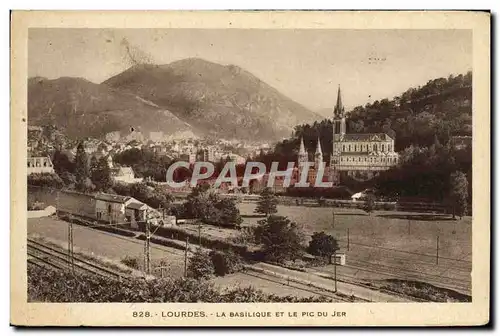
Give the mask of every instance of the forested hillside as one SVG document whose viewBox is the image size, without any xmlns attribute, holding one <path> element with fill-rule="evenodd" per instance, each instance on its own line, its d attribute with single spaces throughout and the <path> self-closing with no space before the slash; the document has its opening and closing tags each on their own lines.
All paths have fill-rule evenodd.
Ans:
<svg viewBox="0 0 500 336">
<path fill-rule="evenodd" d="M 395 150 L 400 153 L 402 165 L 386 172 L 378 178 L 364 184 L 345 178 L 342 182 L 354 190 L 375 186 L 387 194 L 411 197 L 420 197 L 442 202 L 449 189 L 449 174 L 454 171 L 461 171 L 468 175 L 469 189 L 472 182 L 472 147 L 456 149 L 448 143 L 452 136 L 472 136 L 472 72 L 463 75 L 453 76 L 431 80 L 421 87 L 409 89 L 391 100 L 385 99 L 362 106 L 357 106 L 348 112 L 347 133 L 361 133 L 384 132 L 395 138 Z M 293 137 L 277 144 L 273 153 L 259 157 L 268 164 L 273 161 L 279 161 L 282 169 L 286 167 L 286 162 L 296 161 L 300 138 L 302 135 L 311 160 L 316 147 L 318 136 L 321 140 L 324 161 L 329 163 L 332 146 L 332 122 L 328 118 L 318 122 L 296 126 Z"/>
</svg>

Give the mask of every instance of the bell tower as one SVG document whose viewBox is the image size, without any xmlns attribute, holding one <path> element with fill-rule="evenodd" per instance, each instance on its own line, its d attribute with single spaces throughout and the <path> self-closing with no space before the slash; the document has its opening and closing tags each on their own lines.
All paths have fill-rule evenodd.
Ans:
<svg viewBox="0 0 500 336">
<path fill-rule="evenodd" d="M 330 160 L 330 181 L 337 185 L 340 182 L 339 179 L 338 165 L 340 161 L 341 149 L 341 142 L 344 137 L 346 133 L 346 126 L 345 109 L 342 103 L 341 92 L 340 86 L 339 84 L 336 103 L 333 110 L 332 124 L 333 128 L 332 148 L 332 154 Z"/>
</svg>

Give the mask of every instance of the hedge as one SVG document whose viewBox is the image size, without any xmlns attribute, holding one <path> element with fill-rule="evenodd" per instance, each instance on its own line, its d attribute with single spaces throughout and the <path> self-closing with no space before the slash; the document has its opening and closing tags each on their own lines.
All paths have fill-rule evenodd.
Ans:
<svg viewBox="0 0 500 336">
<path fill-rule="evenodd" d="M 79 217 L 75 217 L 75 215 L 63 214 L 59 214 L 59 218 L 65 221 L 74 223 L 80 225 L 107 232 L 117 234 L 128 237 L 135 237 L 137 233 L 115 226 L 109 226 L 105 224 L 96 225 L 96 223 L 87 220 Z"/>
<path fill-rule="evenodd" d="M 201 245 L 206 248 L 214 249 L 219 250 L 232 250 L 245 258 L 249 258 L 249 253 L 247 246 L 235 244 L 230 242 L 215 238 L 210 238 L 202 235 L 201 240 Z M 200 240 L 198 234 L 187 231 L 181 228 L 173 227 L 161 227 L 156 230 L 155 236 L 156 235 L 167 238 L 184 241 L 188 238 L 190 242 L 198 244 Z M 139 228 L 144 231 L 144 223 L 139 223 Z"/>
</svg>

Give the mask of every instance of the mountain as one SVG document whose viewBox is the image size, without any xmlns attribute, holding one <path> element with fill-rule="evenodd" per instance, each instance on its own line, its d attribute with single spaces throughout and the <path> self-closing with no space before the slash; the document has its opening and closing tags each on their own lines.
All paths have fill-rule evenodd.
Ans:
<svg viewBox="0 0 500 336">
<path fill-rule="evenodd" d="M 242 68 L 232 65 L 222 65 L 195 58 L 190 58 L 163 65 L 137 65 L 107 80 L 103 84 L 111 88 L 136 95 L 172 112 L 180 119 L 188 122 L 206 135 L 240 139 L 276 140 L 290 135 L 296 125 L 321 119 L 322 117 L 290 99 Z"/>
<path fill-rule="evenodd" d="M 28 78 L 28 110 L 29 124 L 38 126 L 51 125 L 55 126 L 71 138 L 86 137 L 86 136 L 101 137 L 112 131 L 120 131 L 129 132 L 131 128 L 143 131 L 163 131 L 167 132 L 186 131 L 193 131 L 192 127 L 179 119 L 169 111 L 130 93 L 121 92 L 106 85 L 93 83 L 81 78 L 64 77 L 52 80 L 40 77 Z"/>
<path fill-rule="evenodd" d="M 318 110 L 316 110 L 316 113 L 325 118 L 331 118 L 333 113 L 333 108 L 322 108 Z"/>
</svg>

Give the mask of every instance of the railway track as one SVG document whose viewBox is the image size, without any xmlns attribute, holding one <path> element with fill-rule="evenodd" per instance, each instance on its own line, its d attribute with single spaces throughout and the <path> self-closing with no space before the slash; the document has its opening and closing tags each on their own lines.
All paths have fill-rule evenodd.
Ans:
<svg viewBox="0 0 500 336">
<path fill-rule="evenodd" d="M 27 253 L 28 255 L 28 263 L 35 264 L 38 266 L 48 266 L 54 269 L 70 269 L 71 267 L 69 257 L 67 252 L 39 242 L 28 237 Z M 73 264 L 76 272 L 89 274 L 107 278 L 118 279 L 119 280 L 130 277 L 126 274 L 120 273 L 101 266 L 96 263 L 89 261 L 77 256 L 73 256 Z"/>
<path fill-rule="evenodd" d="M 341 267 L 344 267 L 354 269 L 361 271 L 365 271 L 387 276 L 389 277 L 398 278 L 405 280 L 416 280 L 442 287 L 457 290 L 466 294 L 470 295 L 471 291 L 469 284 L 470 286 L 470 280 L 453 278 L 440 275 L 437 275 L 410 270 L 397 268 L 392 266 L 381 264 L 375 264 L 368 262 L 356 260 L 347 265 Z"/>
<path fill-rule="evenodd" d="M 352 302 L 351 300 L 324 290 L 318 289 L 313 289 L 310 287 L 292 281 L 291 283 L 288 281 L 266 274 L 254 272 L 247 270 L 241 272 L 247 275 L 253 277 L 261 279 L 282 285 L 286 286 L 290 288 L 301 290 L 313 294 L 311 295 L 323 296 L 332 299 L 336 301 L 347 302 Z M 356 298 L 361 301 L 368 302 L 368 301 Z"/>
<path fill-rule="evenodd" d="M 337 278 L 347 283 L 358 284 L 362 283 L 362 285 L 373 289 L 380 290 L 379 288 L 361 282 L 359 277 L 343 274 L 341 273 L 341 269 L 351 269 L 357 272 L 361 272 L 372 273 L 384 276 L 387 278 L 397 278 L 403 280 L 415 280 L 425 282 L 437 286 L 458 291 L 465 294 L 470 295 L 471 293 L 470 287 L 464 286 L 464 281 L 452 278 L 429 274 L 423 275 L 418 272 L 394 267 L 382 264 L 376 264 L 364 261 L 356 260 L 352 260 L 349 265 L 342 265 L 337 268 Z M 326 270 L 312 267 L 311 269 L 322 272 Z M 331 274 L 331 272 L 327 272 L 326 273 Z"/>
</svg>

